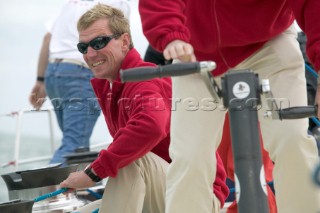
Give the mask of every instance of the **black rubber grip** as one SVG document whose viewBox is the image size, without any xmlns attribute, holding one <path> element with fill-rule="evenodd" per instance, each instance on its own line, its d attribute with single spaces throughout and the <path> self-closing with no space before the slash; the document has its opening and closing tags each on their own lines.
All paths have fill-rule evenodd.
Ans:
<svg viewBox="0 0 320 213">
<path fill-rule="evenodd" d="M 200 72 L 200 66 L 199 62 L 192 62 L 188 63 L 179 63 L 160 66 L 154 67 L 139 67 L 130 69 L 122 70 L 120 72 L 121 81 L 123 82 L 136 81 L 148 80 L 149 79 L 166 77 L 175 76 L 181 76 L 195 73 Z"/>
<path fill-rule="evenodd" d="M 310 106 L 300 107 L 295 107 L 287 108 L 279 110 L 279 114 L 280 120 L 285 119 L 296 119 L 303 118 L 312 117 L 317 115 L 317 106 L 313 106 L 314 105 Z"/>
</svg>

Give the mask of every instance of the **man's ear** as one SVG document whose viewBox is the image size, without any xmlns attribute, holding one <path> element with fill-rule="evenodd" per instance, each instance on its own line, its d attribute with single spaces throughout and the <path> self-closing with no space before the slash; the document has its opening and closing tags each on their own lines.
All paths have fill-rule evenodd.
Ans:
<svg viewBox="0 0 320 213">
<path fill-rule="evenodd" d="M 128 33 L 125 33 L 121 35 L 122 43 L 122 48 L 125 52 L 126 51 L 129 49 L 130 45 L 130 37 Z"/>
</svg>

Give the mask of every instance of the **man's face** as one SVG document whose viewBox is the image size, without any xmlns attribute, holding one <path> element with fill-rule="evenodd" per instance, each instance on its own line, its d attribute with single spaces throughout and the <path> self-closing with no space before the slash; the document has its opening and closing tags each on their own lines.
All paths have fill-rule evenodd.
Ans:
<svg viewBox="0 0 320 213">
<path fill-rule="evenodd" d="M 118 37 L 111 39 L 107 45 L 101 49 L 96 50 L 89 46 L 86 54 L 83 54 L 84 59 L 89 66 L 96 78 L 100 78 L 107 79 L 110 81 L 114 81 L 116 79 L 123 60 L 128 50 L 129 50 L 126 44 L 127 35 L 123 34 Z M 95 21 L 91 26 L 84 30 L 79 33 L 79 38 L 80 42 L 87 43 L 98 37 L 105 36 L 111 36 L 113 35 L 108 26 L 108 19 L 100 19 Z"/>
</svg>

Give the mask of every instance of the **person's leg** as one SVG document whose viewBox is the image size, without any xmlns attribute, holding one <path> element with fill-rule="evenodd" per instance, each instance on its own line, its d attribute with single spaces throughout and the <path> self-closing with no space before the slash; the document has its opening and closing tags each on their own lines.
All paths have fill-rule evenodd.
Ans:
<svg viewBox="0 0 320 213">
<path fill-rule="evenodd" d="M 273 174 L 278 212 L 283 213 L 320 212 L 320 189 L 314 186 L 311 180 L 311 175 L 314 168 L 319 159 L 314 138 L 307 134 L 308 128 L 308 119 L 284 120 L 281 121 L 277 120 L 265 119 L 263 116 L 266 109 L 266 103 L 263 99 L 263 109 L 258 111 L 261 126 L 264 145 L 271 158 L 275 163 Z M 291 28 L 265 45 L 261 50 L 245 61 L 236 68 L 250 68 L 259 74 L 260 79 L 269 79 L 274 98 L 282 99 L 280 107 L 285 108 L 291 106 L 307 106 L 306 82 L 304 72 L 304 63 L 296 37 L 296 33 L 293 27 Z"/>
<path fill-rule="evenodd" d="M 211 95 L 200 76 L 196 74 L 192 75 L 172 78 L 173 84 L 173 93 L 171 123 L 171 142 L 169 151 L 172 161 L 168 169 L 167 177 L 166 200 L 166 213 L 191 212 L 212 213 L 217 205 L 214 200 L 213 187 L 216 171 L 216 161 L 215 152 L 220 141 L 225 112 L 218 108 L 217 104 L 213 103 Z"/>
<path fill-rule="evenodd" d="M 89 141 L 95 124 L 100 114 L 100 110 L 90 82 L 92 75 L 91 71 L 81 66 L 64 63 L 58 65 L 55 74 L 55 83 L 54 88 L 56 96 L 63 103 L 60 107 L 55 109 L 57 114 L 62 114 L 62 117 L 59 123 L 63 133 L 62 144 L 56 151 L 50 163 L 65 163 L 64 155 L 74 152 L 78 147 L 89 147 Z"/>
<path fill-rule="evenodd" d="M 165 206 L 165 190 L 166 172 L 168 163 L 158 156 L 153 153 L 148 153 L 148 154 L 120 170 L 115 178 L 109 177 L 101 203 L 101 206 L 99 212 L 116 213 L 163 213 Z"/>
<path fill-rule="evenodd" d="M 62 120 L 63 114 L 62 107 L 63 109 L 62 100 L 59 96 L 59 93 L 56 87 L 56 84 L 57 80 L 55 76 L 56 71 L 58 67 L 58 65 L 53 63 L 49 63 L 49 64 L 46 71 L 45 82 L 45 86 L 47 95 L 49 98 L 54 109 L 55 114 L 57 119 L 58 125 L 61 131 L 62 131 L 63 125 Z"/>
</svg>

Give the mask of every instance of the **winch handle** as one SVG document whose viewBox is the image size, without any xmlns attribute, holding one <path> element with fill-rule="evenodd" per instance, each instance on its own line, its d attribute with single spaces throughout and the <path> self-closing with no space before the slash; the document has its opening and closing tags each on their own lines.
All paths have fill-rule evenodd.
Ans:
<svg viewBox="0 0 320 213">
<path fill-rule="evenodd" d="M 190 75 L 191 74 L 203 72 L 209 72 L 215 69 L 217 67 L 216 66 L 215 62 L 211 61 L 203 61 L 199 62 L 177 63 L 165 65 L 161 65 L 154 67 L 140 67 L 132 68 L 124 70 L 120 70 L 120 77 L 122 82 L 130 82 L 147 80 L 155 78 L 171 77 L 178 76 Z"/>
<path fill-rule="evenodd" d="M 296 119 L 303 118 L 312 117 L 317 115 L 317 105 L 309 105 L 311 106 L 295 107 L 286 108 L 279 110 L 279 116 L 280 120 L 285 119 Z"/>
</svg>

